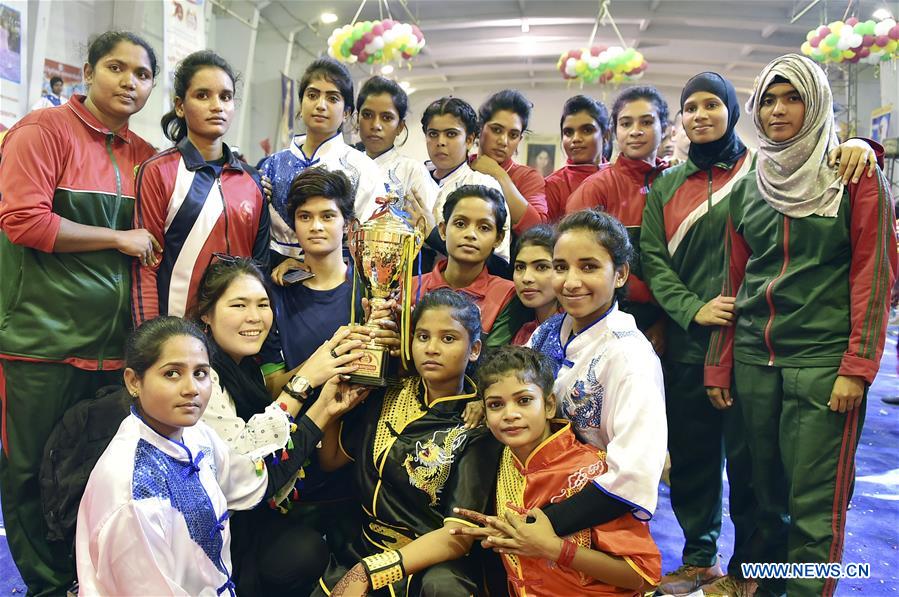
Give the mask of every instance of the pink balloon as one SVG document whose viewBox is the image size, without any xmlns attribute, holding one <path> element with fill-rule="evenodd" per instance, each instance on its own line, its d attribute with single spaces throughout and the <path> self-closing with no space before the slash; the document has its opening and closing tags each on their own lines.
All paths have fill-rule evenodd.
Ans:
<svg viewBox="0 0 899 597">
<path fill-rule="evenodd" d="M 845 21 L 845 24 L 853 27 L 860 22 L 859 21 L 856 17 L 851 17 Z"/>
<path fill-rule="evenodd" d="M 881 35 L 883 36 L 877 36 L 875 39 L 875 44 L 882 47 L 886 46 L 889 42 L 890 40 L 889 36 L 885 35 Z"/>
<path fill-rule="evenodd" d="M 888 35 L 890 39 L 899 41 L 899 23 L 892 28 L 890 30 L 888 34 Z"/>
<path fill-rule="evenodd" d="M 859 55 L 855 55 L 850 59 L 845 60 L 853 64 L 859 62 L 860 58 L 860 56 Z"/>
<path fill-rule="evenodd" d="M 365 51 L 361 51 L 357 56 L 359 60 L 364 62 L 368 58 L 369 54 Z"/>
<path fill-rule="evenodd" d="M 826 37 L 829 33 L 830 35 L 830 29 L 826 26 L 822 26 L 818 28 L 817 32 L 819 37 Z"/>
<path fill-rule="evenodd" d="M 382 24 L 378 24 L 378 25 L 373 26 L 371 33 L 376 37 L 382 35 L 384 31 L 384 28 Z"/>
<path fill-rule="evenodd" d="M 395 21 L 394 21 L 390 19 L 386 19 L 381 22 L 381 24 L 383 29 L 386 30 L 391 28 L 395 25 Z"/>
<path fill-rule="evenodd" d="M 604 47 L 602 46 L 592 46 L 590 50 L 590 54 L 593 56 L 599 56 L 599 54 L 603 51 Z"/>
<path fill-rule="evenodd" d="M 371 31 L 369 31 L 364 34 L 361 39 L 364 43 L 366 45 L 371 42 L 374 38 Z"/>
<path fill-rule="evenodd" d="M 582 54 L 581 50 L 573 50 L 569 51 L 569 57 L 572 57 L 579 60 L 581 58 Z"/>
<path fill-rule="evenodd" d="M 870 35 L 864 35 L 863 37 L 862 46 L 866 48 L 871 46 L 873 45 L 875 40 L 874 36 Z"/>
<path fill-rule="evenodd" d="M 402 57 L 407 60 L 411 58 L 412 56 L 411 54 L 405 51 L 403 52 L 402 53 Z"/>
<path fill-rule="evenodd" d="M 361 39 L 357 41 L 356 41 L 351 48 L 351 53 L 356 54 L 358 55 L 362 50 L 365 46 L 366 45 Z"/>
<path fill-rule="evenodd" d="M 412 27 L 412 31 L 415 36 L 420 40 L 424 38 L 423 34 L 418 26 L 413 24 Z"/>
<path fill-rule="evenodd" d="M 809 42 L 810 46 L 815 48 L 818 47 L 822 39 L 820 36 L 817 36 L 812 38 Z"/>
<path fill-rule="evenodd" d="M 861 47 L 857 52 L 856 56 L 859 58 L 864 58 L 870 55 L 870 51 L 869 47 Z"/>
</svg>

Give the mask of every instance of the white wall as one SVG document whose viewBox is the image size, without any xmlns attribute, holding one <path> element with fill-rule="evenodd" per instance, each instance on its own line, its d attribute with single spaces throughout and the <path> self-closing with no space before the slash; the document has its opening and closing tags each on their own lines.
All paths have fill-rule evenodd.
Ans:
<svg viewBox="0 0 899 597">
<path fill-rule="evenodd" d="M 162 0 L 53 0 L 45 57 L 78 66 L 84 63 L 89 37 L 112 28 L 129 29 L 147 38 L 162 60 Z M 264 155 L 258 143 L 268 137 L 274 146 L 280 106 L 280 76 L 288 42 L 263 21 L 260 26 L 256 44 L 250 103 L 244 102 L 246 79 L 238 90 L 238 109 L 248 119 L 243 150 L 252 164 Z M 535 105 L 530 127 L 535 135 L 559 140 L 559 116 L 565 99 L 579 93 L 591 94 L 610 108 L 619 89 L 604 86 L 568 87 L 560 80 L 558 88 L 521 88 Z M 870 134 L 870 111 L 887 103 L 894 103 L 893 137 L 899 127 L 899 76 L 895 62 L 881 66 L 881 76 L 875 79 L 872 68 L 859 75 L 859 134 Z M 208 47 L 220 53 L 240 72 L 246 72 L 250 30 L 245 24 L 219 10 L 209 9 L 207 25 Z M 159 148 L 169 145 L 162 135 L 158 122 L 168 105 L 163 82 L 159 81 L 145 108 L 132 119 L 132 129 Z M 406 119 L 411 133 L 401 152 L 423 161 L 427 156 L 419 121 L 424 108 L 441 94 L 434 91 L 419 91 L 410 96 L 410 112 Z M 319 47 L 294 48 L 290 75 L 296 79 L 325 43 L 323 38 Z M 756 146 L 755 134 L 750 120 L 744 112 L 737 126 L 738 133 L 747 145 Z M 460 96 L 477 108 L 495 89 L 467 89 Z M 253 17 L 252 3 L 238 0 L 227 4 L 248 21 Z M 370 74 L 355 66 L 352 71 L 356 79 L 356 89 Z M 666 92 L 672 115 L 678 111 L 679 97 Z M 236 121 L 225 140 L 232 145 L 237 141 L 238 128 Z M 560 147 L 556 153 L 558 166 L 565 159 Z M 518 161 L 524 160 L 525 153 L 523 145 Z M 747 98 L 740 96 L 741 106 Z"/>
</svg>

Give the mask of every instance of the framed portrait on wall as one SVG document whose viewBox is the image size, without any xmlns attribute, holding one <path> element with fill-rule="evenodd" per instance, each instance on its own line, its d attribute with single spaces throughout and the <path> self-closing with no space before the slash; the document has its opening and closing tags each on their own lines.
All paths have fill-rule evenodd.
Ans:
<svg viewBox="0 0 899 597">
<path fill-rule="evenodd" d="M 528 141 L 526 155 L 527 165 L 536 169 L 543 177 L 547 176 L 555 170 L 556 152 L 556 144 L 552 142 L 547 142 L 537 139 L 532 139 Z"/>
</svg>

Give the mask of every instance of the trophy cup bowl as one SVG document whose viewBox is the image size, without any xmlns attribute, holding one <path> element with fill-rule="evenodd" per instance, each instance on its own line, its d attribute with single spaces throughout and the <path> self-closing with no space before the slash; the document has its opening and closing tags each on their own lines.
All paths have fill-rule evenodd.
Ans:
<svg viewBox="0 0 899 597">
<path fill-rule="evenodd" d="M 358 227 L 352 232 L 350 245 L 357 273 L 368 291 L 370 308 L 372 313 L 382 308 L 387 301 L 401 290 L 409 291 L 401 286 L 411 270 L 412 262 L 423 241 L 422 235 L 393 211 L 386 209 Z M 349 377 L 352 383 L 383 387 L 387 385 L 386 375 L 389 355 L 389 348 L 372 339 L 367 345 L 352 352 L 362 352 L 363 356 L 355 362 L 359 368 Z M 381 330 L 378 324 L 367 321 L 364 326 L 374 330 Z"/>
</svg>

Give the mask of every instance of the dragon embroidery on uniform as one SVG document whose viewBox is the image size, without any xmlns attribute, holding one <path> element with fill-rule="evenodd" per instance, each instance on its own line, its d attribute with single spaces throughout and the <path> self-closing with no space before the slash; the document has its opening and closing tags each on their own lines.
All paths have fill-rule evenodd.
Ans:
<svg viewBox="0 0 899 597">
<path fill-rule="evenodd" d="M 369 528 L 376 534 L 384 538 L 382 541 L 383 545 L 389 549 L 399 549 L 412 542 L 413 539 L 396 530 L 376 522 L 369 522 Z"/>
<path fill-rule="evenodd" d="M 449 477 L 451 466 L 455 458 L 455 453 L 464 444 L 467 434 L 463 425 L 447 430 L 436 431 L 428 441 L 416 441 L 415 453 L 406 456 L 403 465 L 408 473 L 410 484 L 429 495 L 431 499 L 429 506 L 436 506 L 438 499 L 438 495 Z M 442 442 L 438 443 L 438 438 L 440 434 L 445 434 Z"/>
<path fill-rule="evenodd" d="M 586 379 L 579 379 L 572 389 L 568 397 L 563 403 L 563 410 L 565 417 L 572 421 L 575 427 L 580 429 L 591 428 L 600 428 L 602 406 L 604 395 L 604 387 L 597 378 L 595 372 L 601 356 L 591 360 L 586 370 Z"/>
<path fill-rule="evenodd" d="M 404 186 L 402 182 L 396 174 L 397 167 L 389 170 L 387 174 L 389 182 L 389 190 L 394 193 L 399 197 L 405 197 L 405 191 Z"/>
<path fill-rule="evenodd" d="M 557 494 L 550 498 L 550 503 L 557 503 L 577 493 L 589 482 L 607 470 L 606 464 L 604 458 L 592 464 L 582 467 L 568 476 L 567 481 L 567 485 L 560 490 Z"/>
<path fill-rule="evenodd" d="M 360 181 L 360 173 L 358 168 L 351 164 L 346 155 L 344 155 L 339 158 L 339 162 L 341 166 L 341 169 L 350 181 L 353 189 L 353 197 L 357 193 Z"/>
</svg>

